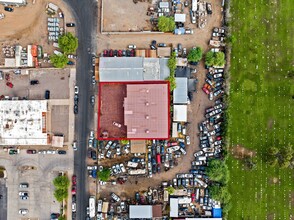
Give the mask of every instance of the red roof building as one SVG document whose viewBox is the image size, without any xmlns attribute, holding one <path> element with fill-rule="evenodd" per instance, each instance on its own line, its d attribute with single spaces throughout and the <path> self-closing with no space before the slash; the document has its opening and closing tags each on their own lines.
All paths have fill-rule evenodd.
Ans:
<svg viewBox="0 0 294 220">
<path fill-rule="evenodd" d="M 124 123 L 127 128 L 127 138 L 132 139 L 142 138 L 143 139 L 167 139 L 169 135 L 169 100 L 168 83 L 163 83 L 161 84 L 128 84 L 126 90 L 126 96 L 124 99 Z"/>
</svg>

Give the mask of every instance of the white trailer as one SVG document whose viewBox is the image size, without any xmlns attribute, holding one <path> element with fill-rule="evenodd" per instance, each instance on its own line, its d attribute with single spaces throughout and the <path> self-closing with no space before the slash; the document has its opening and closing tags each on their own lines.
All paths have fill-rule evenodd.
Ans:
<svg viewBox="0 0 294 220">
<path fill-rule="evenodd" d="M 192 0 L 192 6 L 191 10 L 194 12 L 196 12 L 198 7 L 198 0 Z"/>
<path fill-rule="evenodd" d="M 96 200 L 94 196 L 90 196 L 89 201 L 89 216 L 90 218 L 94 218 L 95 216 L 95 200 Z"/>
</svg>

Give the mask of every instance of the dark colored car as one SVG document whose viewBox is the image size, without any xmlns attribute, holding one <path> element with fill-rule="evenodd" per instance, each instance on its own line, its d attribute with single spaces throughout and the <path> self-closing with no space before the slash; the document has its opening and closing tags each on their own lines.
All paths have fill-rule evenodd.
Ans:
<svg viewBox="0 0 294 220">
<path fill-rule="evenodd" d="M 166 47 L 166 44 L 164 43 L 160 43 L 159 42 L 158 47 Z"/>
<path fill-rule="evenodd" d="M 104 50 L 103 53 L 103 57 L 108 57 L 109 55 L 109 54 L 108 50 Z"/>
<path fill-rule="evenodd" d="M 52 219 L 56 219 L 61 215 L 59 213 L 51 213 L 51 214 L 50 218 Z"/>
<path fill-rule="evenodd" d="M 138 203 L 140 200 L 140 196 L 138 192 L 135 194 L 135 199 Z"/>
<path fill-rule="evenodd" d="M 38 152 L 35 150 L 27 150 L 27 154 L 36 154 Z"/>
<path fill-rule="evenodd" d="M 76 175 L 73 175 L 72 178 L 72 185 L 76 185 L 77 181 L 77 179 Z"/>
<path fill-rule="evenodd" d="M 135 50 L 133 49 L 129 52 L 131 52 L 130 56 L 133 57 L 135 56 Z"/>
<path fill-rule="evenodd" d="M 114 56 L 113 51 L 111 48 L 109 51 L 109 57 L 113 57 Z"/>
<path fill-rule="evenodd" d="M 39 81 L 37 80 L 32 80 L 31 79 L 30 84 L 33 85 L 39 84 Z"/>
<path fill-rule="evenodd" d="M 131 51 L 130 50 L 126 50 L 126 56 L 129 57 L 131 56 Z"/>
<path fill-rule="evenodd" d="M 68 61 L 67 65 L 74 65 L 76 64 L 72 61 Z"/>
<path fill-rule="evenodd" d="M 66 23 L 66 26 L 69 27 L 75 27 L 75 23 Z"/>
<path fill-rule="evenodd" d="M 98 159 L 97 158 L 96 152 L 95 151 L 91 151 L 91 158 L 94 160 Z"/>
<path fill-rule="evenodd" d="M 116 57 L 118 56 L 118 51 L 116 50 L 113 51 L 113 56 Z"/>
<path fill-rule="evenodd" d="M 78 104 L 79 98 L 78 94 L 75 94 L 74 97 L 74 104 L 77 105 Z"/>
<path fill-rule="evenodd" d="M 4 10 L 9 12 L 13 12 L 15 10 L 13 8 L 9 7 L 4 7 Z"/>
<path fill-rule="evenodd" d="M 66 151 L 64 150 L 60 150 L 59 149 L 58 154 L 66 154 Z"/>
<path fill-rule="evenodd" d="M 74 107 L 74 114 L 78 114 L 78 105 L 75 104 Z"/>
<path fill-rule="evenodd" d="M 94 107 L 95 103 L 95 96 L 93 94 L 90 99 L 91 106 Z"/>
<path fill-rule="evenodd" d="M 45 99 L 50 99 L 50 92 L 51 91 L 47 90 L 45 92 Z"/>
<path fill-rule="evenodd" d="M 10 82 L 7 82 L 6 85 L 11 88 L 13 88 L 14 85 Z"/>
<path fill-rule="evenodd" d="M 122 57 L 122 50 L 118 50 L 118 57 Z"/>
</svg>

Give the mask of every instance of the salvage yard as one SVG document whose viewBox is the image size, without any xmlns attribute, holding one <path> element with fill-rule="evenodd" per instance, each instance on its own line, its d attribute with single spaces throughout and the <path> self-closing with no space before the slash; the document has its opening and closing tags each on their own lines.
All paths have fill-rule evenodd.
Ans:
<svg viewBox="0 0 294 220">
<path fill-rule="evenodd" d="M 229 219 L 293 219 L 294 214 L 293 193 L 293 170 L 284 168 L 272 167 L 265 162 L 267 158 L 266 153 L 268 148 L 274 146 L 280 148 L 294 143 L 293 111 L 294 107 L 293 96 L 294 92 L 293 73 L 293 53 L 294 49 L 293 40 L 293 14 L 294 6 L 292 0 L 276 1 L 237 1 L 231 1 L 232 26 L 233 34 L 237 40 L 232 49 L 231 72 L 231 81 L 228 134 L 230 148 L 242 145 L 245 149 L 256 152 L 256 168 L 250 171 L 245 169 L 242 161 L 229 156 L 228 165 L 230 170 L 231 178 L 229 189 L 232 196 L 232 208 L 229 214 Z"/>
</svg>

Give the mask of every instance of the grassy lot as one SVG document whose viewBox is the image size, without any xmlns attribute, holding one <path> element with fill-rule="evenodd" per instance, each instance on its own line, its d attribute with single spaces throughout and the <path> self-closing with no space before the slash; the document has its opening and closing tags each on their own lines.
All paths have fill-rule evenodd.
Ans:
<svg viewBox="0 0 294 220">
<path fill-rule="evenodd" d="M 252 171 L 247 170 L 240 159 L 229 156 L 228 164 L 231 174 L 229 189 L 232 195 L 232 208 L 227 219 L 234 220 L 244 219 L 248 220 L 273 219 L 289 220 L 294 218 L 294 170 L 274 168 L 270 167 L 261 159 L 265 157 L 266 149 L 271 146 L 286 146 L 290 143 L 294 144 L 294 89 L 294 77 L 289 77 L 290 72 L 294 75 L 293 61 L 294 51 L 294 18 L 293 14 L 294 8 L 293 0 L 231 0 L 231 7 L 232 20 L 230 24 L 234 35 L 237 39 L 232 48 L 230 98 L 228 134 L 230 148 L 239 145 L 256 153 L 257 165 L 256 169 Z"/>
</svg>

